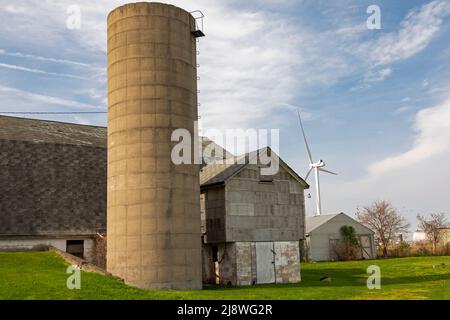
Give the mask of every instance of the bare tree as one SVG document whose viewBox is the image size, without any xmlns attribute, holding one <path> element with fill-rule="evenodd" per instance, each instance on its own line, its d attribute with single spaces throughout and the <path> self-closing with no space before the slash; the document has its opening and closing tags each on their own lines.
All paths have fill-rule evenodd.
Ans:
<svg viewBox="0 0 450 320">
<path fill-rule="evenodd" d="M 384 257 L 387 257 L 388 253 L 387 251 L 388 245 L 402 233 L 408 231 L 410 225 L 397 211 L 389 201 L 375 201 L 371 206 L 365 207 L 361 210 L 358 209 L 356 215 L 358 220 L 369 227 L 375 232 L 375 236 L 382 249 Z"/>
<path fill-rule="evenodd" d="M 435 251 L 438 243 L 442 240 L 444 228 L 448 227 L 447 226 L 447 221 L 444 213 L 436 214 L 432 213 L 428 219 L 418 213 L 417 218 L 419 221 L 419 226 L 424 232 L 429 241 L 433 243 L 433 250 Z"/>
</svg>

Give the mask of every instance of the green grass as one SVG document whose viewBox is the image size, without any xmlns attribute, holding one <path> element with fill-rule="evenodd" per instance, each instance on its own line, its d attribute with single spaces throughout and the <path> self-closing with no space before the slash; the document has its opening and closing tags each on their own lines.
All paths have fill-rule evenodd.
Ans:
<svg viewBox="0 0 450 320">
<path fill-rule="evenodd" d="M 81 281 L 81 290 L 67 290 L 66 285 L 67 276 L 66 269 L 68 264 L 57 254 L 49 252 L 29 252 L 25 253 L 0 253 L 0 299 L 450 299 L 450 257 L 420 257 L 350 262 L 315 263 L 302 263 L 302 282 L 298 284 L 276 285 L 263 285 L 231 288 L 213 287 L 200 291 L 148 291 L 127 286 L 115 278 L 92 273 L 82 272 Z M 381 290 L 368 290 L 366 286 L 366 268 L 373 263 L 381 268 L 382 277 Z M 325 275 L 332 277 L 332 283 L 325 283 L 318 280 Z M 434 269 L 432 265 L 440 265 Z"/>
</svg>

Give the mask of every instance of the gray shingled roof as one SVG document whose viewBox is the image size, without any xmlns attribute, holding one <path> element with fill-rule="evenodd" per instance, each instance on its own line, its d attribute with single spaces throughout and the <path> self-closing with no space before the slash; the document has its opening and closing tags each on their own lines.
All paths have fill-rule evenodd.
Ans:
<svg viewBox="0 0 450 320">
<path fill-rule="evenodd" d="M 246 166 L 251 163 L 252 163 L 251 159 L 253 159 L 257 156 L 259 151 L 266 150 L 263 148 L 258 150 L 235 157 L 233 157 L 234 163 L 230 164 L 226 164 L 224 160 L 224 164 L 209 164 L 201 169 L 200 174 L 200 186 L 207 186 L 225 182 Z M 293 170 L 277 155 L 273 153 L 278 157 L 280 165 L 284 166 L 296 179 L 304 183 L 306 189 L 310 186 Z M 270 152 L 274 152 L 270 149 L 269 147 Z"/>
<path fill-rule="evenodd" d="M 333 218 L 343 213 L 336 213 L 334 214 L 325 214 L 313 216 L 306 216 L 305 221 L 306 227 L 305 225 L 306 230 L 305 231 L 307 234 L 324 224 Z"/>
<path fill-rule="evenodd" d="M 200 137 L 200 139 L 202 143 L 202 152 L 204 152 L 208 147 L 213 149 L 211 150 L 212 154 L 212 158 L 221 159 L 225 159 L 234 157 L 234 155 L 230 153 L 230 152 L 213 141 L 206 137 Z"/>
<path fill-rule="evenodd" d="M 0 139 L 4 140 L 23 141 L 38 143 L 65 144 L 100 147 L 106 147 L 106 141 L 107 131 L 106 127 L 89 126 L 76 124 L 42 120 L 21 118 L 5 116 L 0 116 Z"/>
<path fill-rule="evenodd" d="M 200 172 L 200 183 L 202 186 L 215 184 L 220 183 L 225 181 L 243 168 L 245 164 L 240 165 L 236 164 L 210 164 L 202 168 Z"/>
</svg>

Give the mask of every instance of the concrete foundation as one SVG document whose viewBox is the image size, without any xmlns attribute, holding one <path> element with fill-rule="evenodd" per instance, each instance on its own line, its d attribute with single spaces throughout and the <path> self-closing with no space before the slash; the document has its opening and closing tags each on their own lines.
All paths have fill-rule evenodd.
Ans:
<svg viewBox="0 0 450 320">
<path fill-rule="evenodd" d="M 107 270 L 113 274 L 122 278 L 129 284 L 148 289 L 201 289 L 201 247 L 199 195 L 199 167 L 195 165 L 174 165 L 171 160 L 172 141 L 171 136 L 174 129 L 183 128 L 189 130 L 194 140 L 194 123 L 197 119 L 196 41 L 190 32 L 194 30 L 195 21 L 191 14 L 175 6 L 156 3 L 139 3 L 125 5 L 114 10 L 108 17 L 108 141 Z"/>
</svg>

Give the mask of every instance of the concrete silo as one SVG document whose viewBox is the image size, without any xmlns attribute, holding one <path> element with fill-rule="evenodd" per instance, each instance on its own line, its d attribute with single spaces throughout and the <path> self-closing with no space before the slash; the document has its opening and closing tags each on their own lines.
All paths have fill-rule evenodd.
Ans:
<svg viewBox="0 0 450 320">
<path fill-rule="evenodd" d="M 190 130 L 194 141 L 194 123 L 197 119 L 197 87 L 195 21 L 191 14 L 175 6 L 158 3 L 137 3 L 122 6 L 112 11 L 108 17 L 108 197 L 107 220 L 107 268 L 109 272 L 124 279 L 126 283 L 143 288 L 156 289 L 201 289 L 201 247 L 199 197 L 199 169 L 197 165 L 174 165 L 171 160 L 171 134 L 176 127 Z"/>
</svg>

